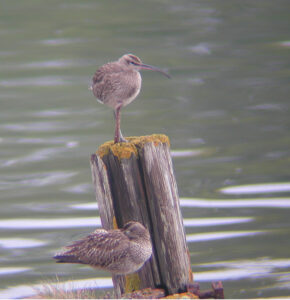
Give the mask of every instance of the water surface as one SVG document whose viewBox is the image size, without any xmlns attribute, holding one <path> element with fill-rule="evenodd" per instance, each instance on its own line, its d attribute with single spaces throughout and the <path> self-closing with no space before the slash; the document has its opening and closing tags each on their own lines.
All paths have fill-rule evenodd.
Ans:
<svg viewBox="0 0 290 300">
<path fill-rule="evenodd" d="M 289 235 L 290 183 L 289 161 L 290 147 L 289 87 L 290 75 L 289 0 L 241 1 L 189 1 L 139 1 L 45 0 L 1 1 L 0 19 L 0 200 L 0 298 L 17 298 L 31 295 L 45 282 L 72 282 L 72 286 L 95 286 L 106 288 L 111 287 L 110 274 L 77 265 L 57 265 L 51 258 L 61 247 L 100 226 L 99 216 L 91 180 L 89 158 L 99 145 L 113 138 L 113 117 L 110 109 L 98 103 L 88 89 L 91 78 L 97 67 L 128 52 L 136 54 L 146 63 L 169 69 L 171 80 L 152 72 L 144 71 L 142 91 L 137 100 L 123 110 L 122 128 L 125 136 L 163 133 L 169 136 L 194 276 L 203 289 L 209 289 L 211 281 L 222 280 L 227 298 L 289 297 L 290 281 Z"/>
</svg>

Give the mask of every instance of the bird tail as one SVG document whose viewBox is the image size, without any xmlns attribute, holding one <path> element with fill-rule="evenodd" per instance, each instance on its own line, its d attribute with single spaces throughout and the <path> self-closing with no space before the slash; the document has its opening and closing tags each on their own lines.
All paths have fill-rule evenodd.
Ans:
<svg viewBox="0 0 290 300">
<path fill-rule="evenodd" d="M 79 258 L 73 255 L 68 255 L 58 254 L 53 257 L 53 258 L 57 260 L 56 262 L 59 263 L 82 263 L 79 259 Z"/>
</svg>

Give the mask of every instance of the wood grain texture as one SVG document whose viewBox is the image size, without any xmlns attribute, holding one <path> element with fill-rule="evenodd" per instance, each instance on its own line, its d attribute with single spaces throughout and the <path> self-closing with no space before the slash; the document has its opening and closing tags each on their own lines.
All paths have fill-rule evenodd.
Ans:
<svg viewBox="0 0 290 300">
<path fill-rule="evenodd" d="M 153 237 L 158 260 L 160 268 L 160 273 L 161 279 L 169 294 L 186 291 L 186 287 L 190 281 L 189 274 L 190 264 L 182 217 L 180 209 L 178 191 L 173 169 L 171 157 L 169 148 L 167 144 L 158 144 L 157 146 L 152 143 L 146 143 L 139 153 L 142 167 L 149 207 L 153 230 Z"/>
<path fill-rule="evenodd" d="M 138 143 L 131 139 L 129 143 L 118 144 L 118 156 L 114 149 L 102 150 L 102 155 L 92 155 L 91 163 L 92 175 L 96 193 L 96 198 L 99 204 L 99 210 L 103 225 L 105 229 L 113 228 L 115 219 L 119 228 L 130 220 L 141 222 L 150 232 L 153 245 L 153 253 L 152 257 L 137 274 L 139 279 L 137 289 L 163 287 L 171 294 L 185 291 L 187 285 L 191 279 L 189 273 L 190 265 L 182 218 L 179 205 L 179 197 L 170 154 L 169 143 L 166 136 L 160 137 L 154 135 L 138 139 Z M 126 286 L 131 286 L 128 282 L 128 277 L 118 275 L 113 277 L 116 296 L 120 296 L 120 294 L 132 292 L 132 290 L 126 290 Z M 128 144 L 133 144 L 139 153 L 132 152 L 130 156 L 126 155 L 122 156 L 122 145 L 128 148 Z"/>
<path fill-rule="evenodd" d="M 107 230 L 116 229 L 114 224 L 115 218 L 115 213 L 114 211 L 111 190 L 107 173 L 106 167 L 101 158 L 95 154 L 91 154 L 91 167 L 92 179 L 95 191 L 97 203 L 98 203 L 99 212 L 103 228 Z M 124 276 L 116 275 L 112 276 L 116 297 L 120 298 L 124 291 L 120 288 L 125 285 L 125 281 Z"/>
<path fill-rule="evenodd" d="M 144 224 L 150 232 L 150 225 L 145 195 L 143 188 L 143 184 L 138 165 L 137 157 L 133 155 L 128 159 L 124 159 L 120 160 L 111 152 L 101 158 L 96 155 L 92 155 L 91 165 L 97 200 L 99 204 L 100 217 L 106 221 L 102 222 L 105 229 L 109 229 L 113 228 L 113 218 L 115 217 L 117 224 L 119 228 L 129 221 L 133 220 Z M 160 285 L 159 271 L 156 265 L 155 253 L 151 259 L 145 263 L 144 267 L 138 272 L 139 280 L 134 280 L 141 285 L 136 287 L 136 284 L 129 284 L 125 282 L 131 279 L 121 275 L 114 275 L 113 280 L 116 294 L 119 296 L 124 293 L 131 292 L 126 290 L 126 286 L 135 286 L 136 289 L 142 289 L 148 287 L 155 287 L 156 284 Z M 106 205 L 106 198 L 108 195 L 108 202 Z M 102 211 L 103 209 L 107 212 Z"/>
<path fill-rule="evenodd" d="M 95 154 L 91 155 L 91 165 L 92 179 L 99 209 L 99 212 L 103 228 L 107 230 L 114 229 L 113 221 L 115 216 L 114 215 L 113 203 L 111 194 L 111 190 L 107 174 L 106 168 L 103 162 L 100 157 Z"/>
</svg>

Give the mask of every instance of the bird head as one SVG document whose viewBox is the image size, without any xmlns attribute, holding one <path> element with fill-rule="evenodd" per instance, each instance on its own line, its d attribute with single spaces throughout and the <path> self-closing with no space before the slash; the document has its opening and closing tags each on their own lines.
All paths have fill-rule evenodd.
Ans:
<svg viewBox="0 0 290 300">
<path fill-rule="evenodd" d="M 150 236 L 148 231 L 142 224 L 138 222 L 131 221 L 127 223 L 126 223 L 122 229 L 123 233 L 131 240 L 134 240 L 142 238 L 149 238 Z"/>
<path fill-rule="evenodd" d="M 159 72 L 166 76 L 168 78 L 170 78 L 170 75 L 165 71 L 157 67 L 156 67 L 149 65 L 143 64 L 141 60 L 136 56 L 132 54 L 124 54 L 119 60 L 119 62 L 125 66 L 125 67 L 130 68 L 134 70 L 139 71 L 143 69 L 155 71 Z"/>
</svg>

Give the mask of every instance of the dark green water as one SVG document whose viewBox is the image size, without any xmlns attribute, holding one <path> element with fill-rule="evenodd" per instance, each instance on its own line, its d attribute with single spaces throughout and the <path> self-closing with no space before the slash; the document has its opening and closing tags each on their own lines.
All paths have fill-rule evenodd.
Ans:
<svg viewBox="0 0 290 300">
<path fill-rule="evenodd" d="M 94 206 L 90 208 L 87 203 L 95 204 L 89 165 L 90 154 L 102 143 L 113 138 L 113 118 L 110 109 L 98 103 L 88 89 L 91 78 L 98 66 L 129 52 L 138 55 L 145 63 L 167 68 L 172 76 L 171 81 L 157 73 L 143 71 L 143 88 L 137 100 L 123 110 L 122 128 L 125 136 L 164 133 L 170 137 L 177 180 L 195 279 L 205 289 L 209 288 L 211 281 L 222 280 L 227 298 L 285 297 L 290 295 L 290 167 L 290 106 L 289 102 L 290 86 L 290 4 L 288 0 L 220 1 L 193 0 L 175 1 L 120 1 L 0 0 L 0 252 L 0 298 L 15 298 L 31 294 L 31 288 L 48 281 L 55 281 L 57 275 L 60 281 L 102 278 L 109 278 L 110 274 L 75 265 L 58 266 L 51 258 L 62 246 L 99 226 L 98 212 Z M 110 286 L 110 281 L 97 281 L 98 286 Z"/>
</svg>

